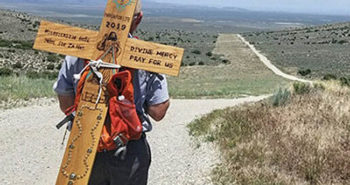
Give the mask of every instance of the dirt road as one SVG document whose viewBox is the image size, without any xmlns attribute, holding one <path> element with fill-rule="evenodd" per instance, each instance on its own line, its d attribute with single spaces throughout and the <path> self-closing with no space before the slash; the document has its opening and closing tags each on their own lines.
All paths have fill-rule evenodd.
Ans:
<svg viewBox="0 0 350 185">
<path fill-rule="evenodd" d="M 249 42 L 245 40 L 245 38 L 238 34 L 237 37 L 252 50 L 265 65 L 277 75 L 281 76 L 282 77 L 293 81 L 297 81 L 305 83 L 312 83 L 312 81 L 306 80 L 290 75 L 283 72 L 271 63 L 271 62 L 267 57 L 260 53 L 261 52 L 257 50 L 254 45 L 250 44 Z"/>
<path fill-rule="evenodd" d="M 0 164 L 1 184 L 8 185 L 26 184 L 41 185 L 54 184 L 64 150 L 61 146 L 61 142 L 63 134 L 63 130 L 57 131 L 54 125 L 63 118 L 56 103 L 55 104 L 40 106 L 37 105 L 28 107 L 8 110 L 1 110 L 0 115 Z M 223 108 L 240 104 L 244 102 L 262 100 L 265 96 L 228 100 L 172 100 L 172 105 L 165 119 L 160 123 L 155 123 L 153 131 L 147 136 L 151 145 L 153 158 L 150 174 L 149 185 L 199 184 L 197 185 L 206 184 L 210 180 L 208 174 L 215 163 L 219 161 L 218 156 L 213 146 L 206 145 L 196 148 L 189 135 L 186 126 L 191 121 L 203 114 L 208 113 L 215 109 Z"/>
</svg>

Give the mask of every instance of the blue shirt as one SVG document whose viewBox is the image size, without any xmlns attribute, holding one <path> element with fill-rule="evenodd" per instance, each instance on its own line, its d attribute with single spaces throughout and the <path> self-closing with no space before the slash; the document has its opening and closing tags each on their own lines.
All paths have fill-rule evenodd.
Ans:
<svg viewBox="0 0 350 185">
<path fill-rule="evenodd" d="M 143 126 L 143 131 L 148 132 L 152 130 L 152 125 L 148 115 L 146 111 L 148 106 L 155 105 L 166 102 L 169 98 L 169 97 L 166 79 L 164 75 L 159 76 L 155 74 L 142 70 L 135 70 L 135 73 L 133 77 L 134 95 L 135 102 L 136 108 Z M 75 74 L 79 74 L 84 67 L 84 60 L 75 57 L 67 56 L 64 61 L 60 70 L 58 77 L 58 79 L 54 85 L 53 89 L 58 95 L 65 96 L 76 95 L 76 89 L 78 84 L 78 80 L 75 80 L 73 76 Z"/>
</svg>

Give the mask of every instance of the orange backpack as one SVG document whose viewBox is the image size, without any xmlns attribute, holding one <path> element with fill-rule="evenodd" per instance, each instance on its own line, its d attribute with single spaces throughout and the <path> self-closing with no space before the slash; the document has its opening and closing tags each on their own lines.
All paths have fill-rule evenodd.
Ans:
<svg viewBox="0 0 350 185">
<path fill-rule="evenodd" d="M 110 80 L 107 86 L 108 93 L 109 97 L 109 113 L 103 128 L 101 135 L 100 141 L 98 147 L 98 152 L 106 151 L 110 151 L 117 150 L 115 155 L 119 155 L 122 152 L 126 152 L 126 147 L 127 143 L 131 140 L 136 140 L 140 138 L 142 134 L 142 125 L 140 121 L 136 111 L 136 107 L 134 103 L 134 92 L 133 83 L 132 79 L 134 70 L 128 69 L 123 69 L 125 70 L 116 73 Z M 74 105 L 66 110 L 65 114 L 72 117 L 77 110 L 80 100 L 81 94 L 83 90 L 85 81 L 90 72 L 90 67 L 87 67 L 81 76 L 77 87 L 75 100 Z"/>
</svg>

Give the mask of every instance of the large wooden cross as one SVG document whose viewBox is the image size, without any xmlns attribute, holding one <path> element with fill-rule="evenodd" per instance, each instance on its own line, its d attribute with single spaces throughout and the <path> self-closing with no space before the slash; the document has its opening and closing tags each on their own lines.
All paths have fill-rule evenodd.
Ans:
<svg viewBox="0 0 350 185">
<path fill-rule="evenodd" d="M 153 72 L 177 76 L 179 72 L 184 50 L 179 48 L 128 38 L 130 29 L 134 16 L 135 8 L 138 0 L 108 0 L 101 26 L 99 32 L 54 23 L 45 21 L 42 21 L 35 41 L 34 48 L 37 49 L 92 60 L 97 60 L 102 55 L 107 54 L 102 61 L 111 63 L 116 61 L 121 66 L 145 70 Z M 107 102 L 108 96 L 104 89 L 98 103 L 96 103 L 100 87 L 93 74 L 86 80 L 72 129 L 56 182 L 57 185 L 84 185 L 88 184 L 89 179 L 93 165 L 103 125 L 105 121 L 108 108 Z M 106 84 L 113 74 L 111 69 L 101 69 Z"/>
</svg>

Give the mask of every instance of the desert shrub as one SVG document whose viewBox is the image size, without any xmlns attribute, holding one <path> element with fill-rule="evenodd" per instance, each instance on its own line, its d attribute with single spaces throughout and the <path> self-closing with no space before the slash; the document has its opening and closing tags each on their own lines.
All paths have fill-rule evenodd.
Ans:
<svg viewBox="0 0 350 185">
<path fill-rule="evenodd" d="M 27 71 L 26 74 L 27 77 L 32 79 L 36 79 L 40 78 L 40 74 L 38 72 L 34 71 Z"/>
<path fill-rule="evenodd" d="M 23 50 L 32 49 L 33 45 L 33 41 L 19 41 L 19 44 L 14 46 L 16 47 L 14 48 L 21 49 L 25 49 Z"/>
<path fill-rule="evenodd" d="M 8 68 L 0 68 L 0 76 L 9 76 L 13 74 L 13 70 L 12 70 Z"/>
<path fill-rule="evenodd" d="M 349 42 L 346 40 L 341 40 L 337 42 L 339 43 L 337 44 L 345 44 Z"/>
<path fill-rule="evenodd" d="M 3 58 L 4 57 L 0 52 L 0 58 Z"/>
<path fill-rule="evenodd" d="M 223 62 L 222 63 L 226 64 L 230 64 L 231 62 L 229 60 L 225 59 L 221 61 Z"/>
<path fill-rule="evenodd" d="M 327 74 L 321 79 L 326 80 L 336 80 L 337 78 L 337 76 L 333 74 Z"/>
<path fill-rule="evenodd" d="M 52 62 L 57 62 L 61 59 L 56 55 L 52 54 L 49 54 L 46 58 L 47 61 Z"/>
<path fill-rule="evenodd" d="M 54 70 L 55 69 L 55 65 L 53 64 L 48 64 L 47 67 L 48 70 Z"/>
<path fill-rule="evenodd" d="M 62 65 L 62 63 L 58 64 L 60 65 L 57 65 L 56 69 L 59 70 L 61 69 Z"/>
<path fill-rule="evenodd" d="M 307 70 L 300 70 L 299 69 L 298 74 L 302 76 L 306 76 L 310 74 L 311 74 L 311 70 L 309 69 L 305 69 Z"/>
<path fill-rule="evenodd" d="M 202 61 L 201 61 L 197 64 L 200 65 L 204 65 L 206 64 Z"/>
<path fill-rule="evenodd" d="M 154 37 L 148 37 L 149 38 L 145 40 L 147 41 L 154 41 Z"/>
<path fill-rule="evenodd" d="M 11 53 L 15 53 L 17 51 L 13 49 L 9 49 L 8 52 Z"/>
<path fill-rule="evenodd" d="M 281 90 L 283 89 L 278 89 L 280 90 L 271 97 L 271 101 L 273 106 L 281 106 L 286 104 L 290 98 L 291 94 L 289 90 L 287 89 Z"/>
<path fill-rule="evenodd" d="M 348 86 L 349 88 L 350 84 L 350 79 L 349 79 L 345 77 L 341 77 L 339 80 L 341 85 L 344 86 Z"/>
<path fill-rule="evenodd" d="M 1 39 L 0 40 L 0 47 L 11 47 L 12 46 L 12 42 L 10 41 L 5 40 Z"/>
<path fill-rule="evenodd" d="M 209 57 L 211 57 L 213 55 L 212 52 L 208 52 L 205 54 Z"/>
<path fill-rule="evenodd" d="M 19 61 L 17 62 L 14 64 L 13 63 L 13 68 L 21 69 L 23 66 L 21 62 Z"/>
<path fill-rule="evenodd" d="M 310 84 L 306 83 L 296 82 L 293 84 L 293 89 L 296 94 L 306 94 L 310 92 L 312 88 Z"/>
<path fill-rule="evenodd" d="M 195 54 L 200 55 L 201 53 L 201 51 L 197 50 L 193 50 L 192 53 Z"/>
<path fill-rule="evenodd" d="M 193 66 L 197 63 L 194 62 L 191 62 L 190 61 L 189 66 Z"/>
<path fill-rule="evenodd" d="M 43 72 L 42 77 L 43 78 L 45 78 L 51 80 L 55 80 L 58 76 L 58 72 L 54 72 L 47 71 Z"/>
</svg>

